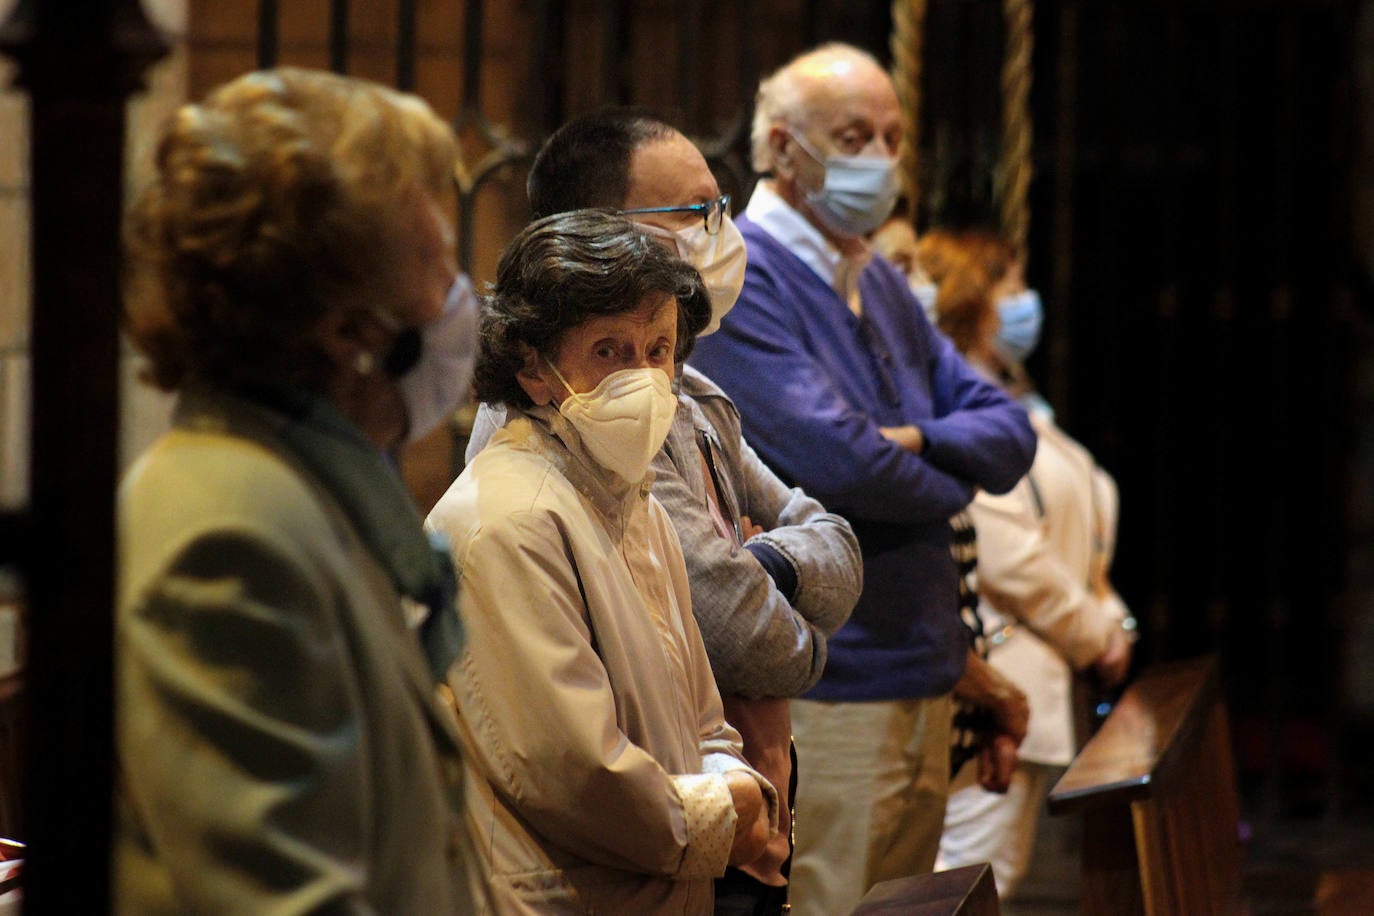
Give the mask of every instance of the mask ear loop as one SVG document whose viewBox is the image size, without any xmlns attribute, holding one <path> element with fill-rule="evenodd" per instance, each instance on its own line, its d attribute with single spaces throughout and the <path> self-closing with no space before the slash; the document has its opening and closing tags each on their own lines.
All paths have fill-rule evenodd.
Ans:
<svg viewBox="0 0 1374 916">
<path fill-rule="evenodd" d="M 382 326 L 395 335 L 390 349 L 382 361 L 382 367 L 391 378 L 400 378 L 410 371 L 419 361 L 423 344 L 422 338 L 419 328 L 413 326 L 403 327 L 393 315 L 381 308 L 372 308 L 371 313 Z"/>
<path fill-rule="evenodd" d="M 789 127 L 786 132 L 791 139 L 795 143 L 818 165 L 825 166 L 825 160 L 812 146 Z"/>
<path fill-rule="evenodd" d="M 563 386 L 570 396 L 582 401 L 582 397 L 572 389 L 570 385 L 551 360 L 540 354 L 540 359 L 554 374 Z"/>
<path fill-rule="evenodd" d="M 677 255 L 681 260 L 688 261 L 689 254 L 683 241 L 678 233 L 660 226 L 650 223 L 631 220 L 638 229 L 645 234 L 671 242 Z"/>
</svg>

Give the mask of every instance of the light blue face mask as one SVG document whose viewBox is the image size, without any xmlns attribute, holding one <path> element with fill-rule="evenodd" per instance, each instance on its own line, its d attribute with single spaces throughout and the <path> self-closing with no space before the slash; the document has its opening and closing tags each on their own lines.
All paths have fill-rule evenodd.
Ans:
<svg viewBox="0 0 1374 916">
<path fill-rule="evenodd" d="M 1043 306 L 1038 292 L 1032 289 L 1026 289 L 1018 293 L 1002 298 L 997 305 L 1000 322 L 1000 326 L 994 339 L 994 345 L 999 355 L 1008 363 L 1021 364 L 1031 355 L 1039 342 L 1043 320 Z"/>
<path fill-rule="evenodd" d="M 909 287 L 913 295 L 921 306 L 926 317 L 932 325 L 938 323 L 938 313 L 936 309 L 936 301 L 938 290 L 937 284 L 928 282 L 909 281 Z"/>
<path fill-rule="evenodd" d="M 820 219 L 832 230 L 841 235 L 852 236 L 866 235 L 884 222 L 893 210 L 901 189 L 895 159 L 880 155 L 854 155 L 832 154 L 824 157 L 797 133 L 789 132 L 794 141 L 815 161 L 824 167 L 825 176 L 822 189 L 805 192 L 807 201 Z"/>
</svg>

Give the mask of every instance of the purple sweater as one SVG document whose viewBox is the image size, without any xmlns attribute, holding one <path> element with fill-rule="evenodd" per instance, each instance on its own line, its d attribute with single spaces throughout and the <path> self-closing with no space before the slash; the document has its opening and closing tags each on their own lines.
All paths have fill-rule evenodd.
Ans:
<svg viewBox="0 0 1374 916">
<path fill-rule="evenodd" d="M 773 237 L 745 217 L 738 221 L 749 249 L 744 292 L 717 332 L 699 342 L 689 362 L 712 378 L 738 405 L 746 438 L 782 478 L 804 489 L 851 522 L 864 556 L 864 591 L 848 623 L 831 638 L 828 664 L 810 699 L 857 701 L 932 697 L 947 694 L 962 673 L 968 647 L 967 633 L 958 615 L 955 565 L 950 550 L 949 518 L 971 501 L 976 486 L 993 493 L 1007 492 L 1030 467 L 1037 441 L 1023 409 L 967 365 L 947 339 L 931 327 L 903 277 L 884 259 L 876 255 L 859 280 L 865 315 L 857 318 L 835 292 Z M 878 428 L 909 424 L 919 426 L 928 445 L 919 457 L 884 438 Z"/>
</svg>

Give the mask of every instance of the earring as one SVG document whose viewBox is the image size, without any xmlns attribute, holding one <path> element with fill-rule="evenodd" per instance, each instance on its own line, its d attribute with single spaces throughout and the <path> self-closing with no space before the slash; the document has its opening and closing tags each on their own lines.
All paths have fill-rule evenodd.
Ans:
<svg viewBox="0 0 1374 916">
<path fill-rule="evenodd" d="M 355 358 L 353 368 L 360 376 L 368 376 L 375 370 L 376 364 L 375 358 L 371 352 L 363 350 L 358 352 Z"/>
</svg>

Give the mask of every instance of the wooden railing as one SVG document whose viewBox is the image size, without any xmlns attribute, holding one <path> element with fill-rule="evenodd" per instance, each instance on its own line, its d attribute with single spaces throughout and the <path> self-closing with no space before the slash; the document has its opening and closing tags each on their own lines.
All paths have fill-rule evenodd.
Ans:
<svg viewBox="0 0 1374 916">
<path fill-rule="evenodd" d="M 1088 742 L 1053 789 L 1049 799 L 1050 814 L 1081 812 L 1084 818 L 1082 911 L 1105 914 L 1226 914 L 1239 910 L 1241 853 L 1238 808 L 1227 717 L 1214 656 L 1148 667 L 1127 689 L 1096 735 Z"/>
<path fill-rule="evenodd" d="M 985 862 L 939 872 L 881 882 L 869 890 L 851 916 L 989 916 L 1000 916 L 998 896 L 990 865 Z"/>
</svg>

